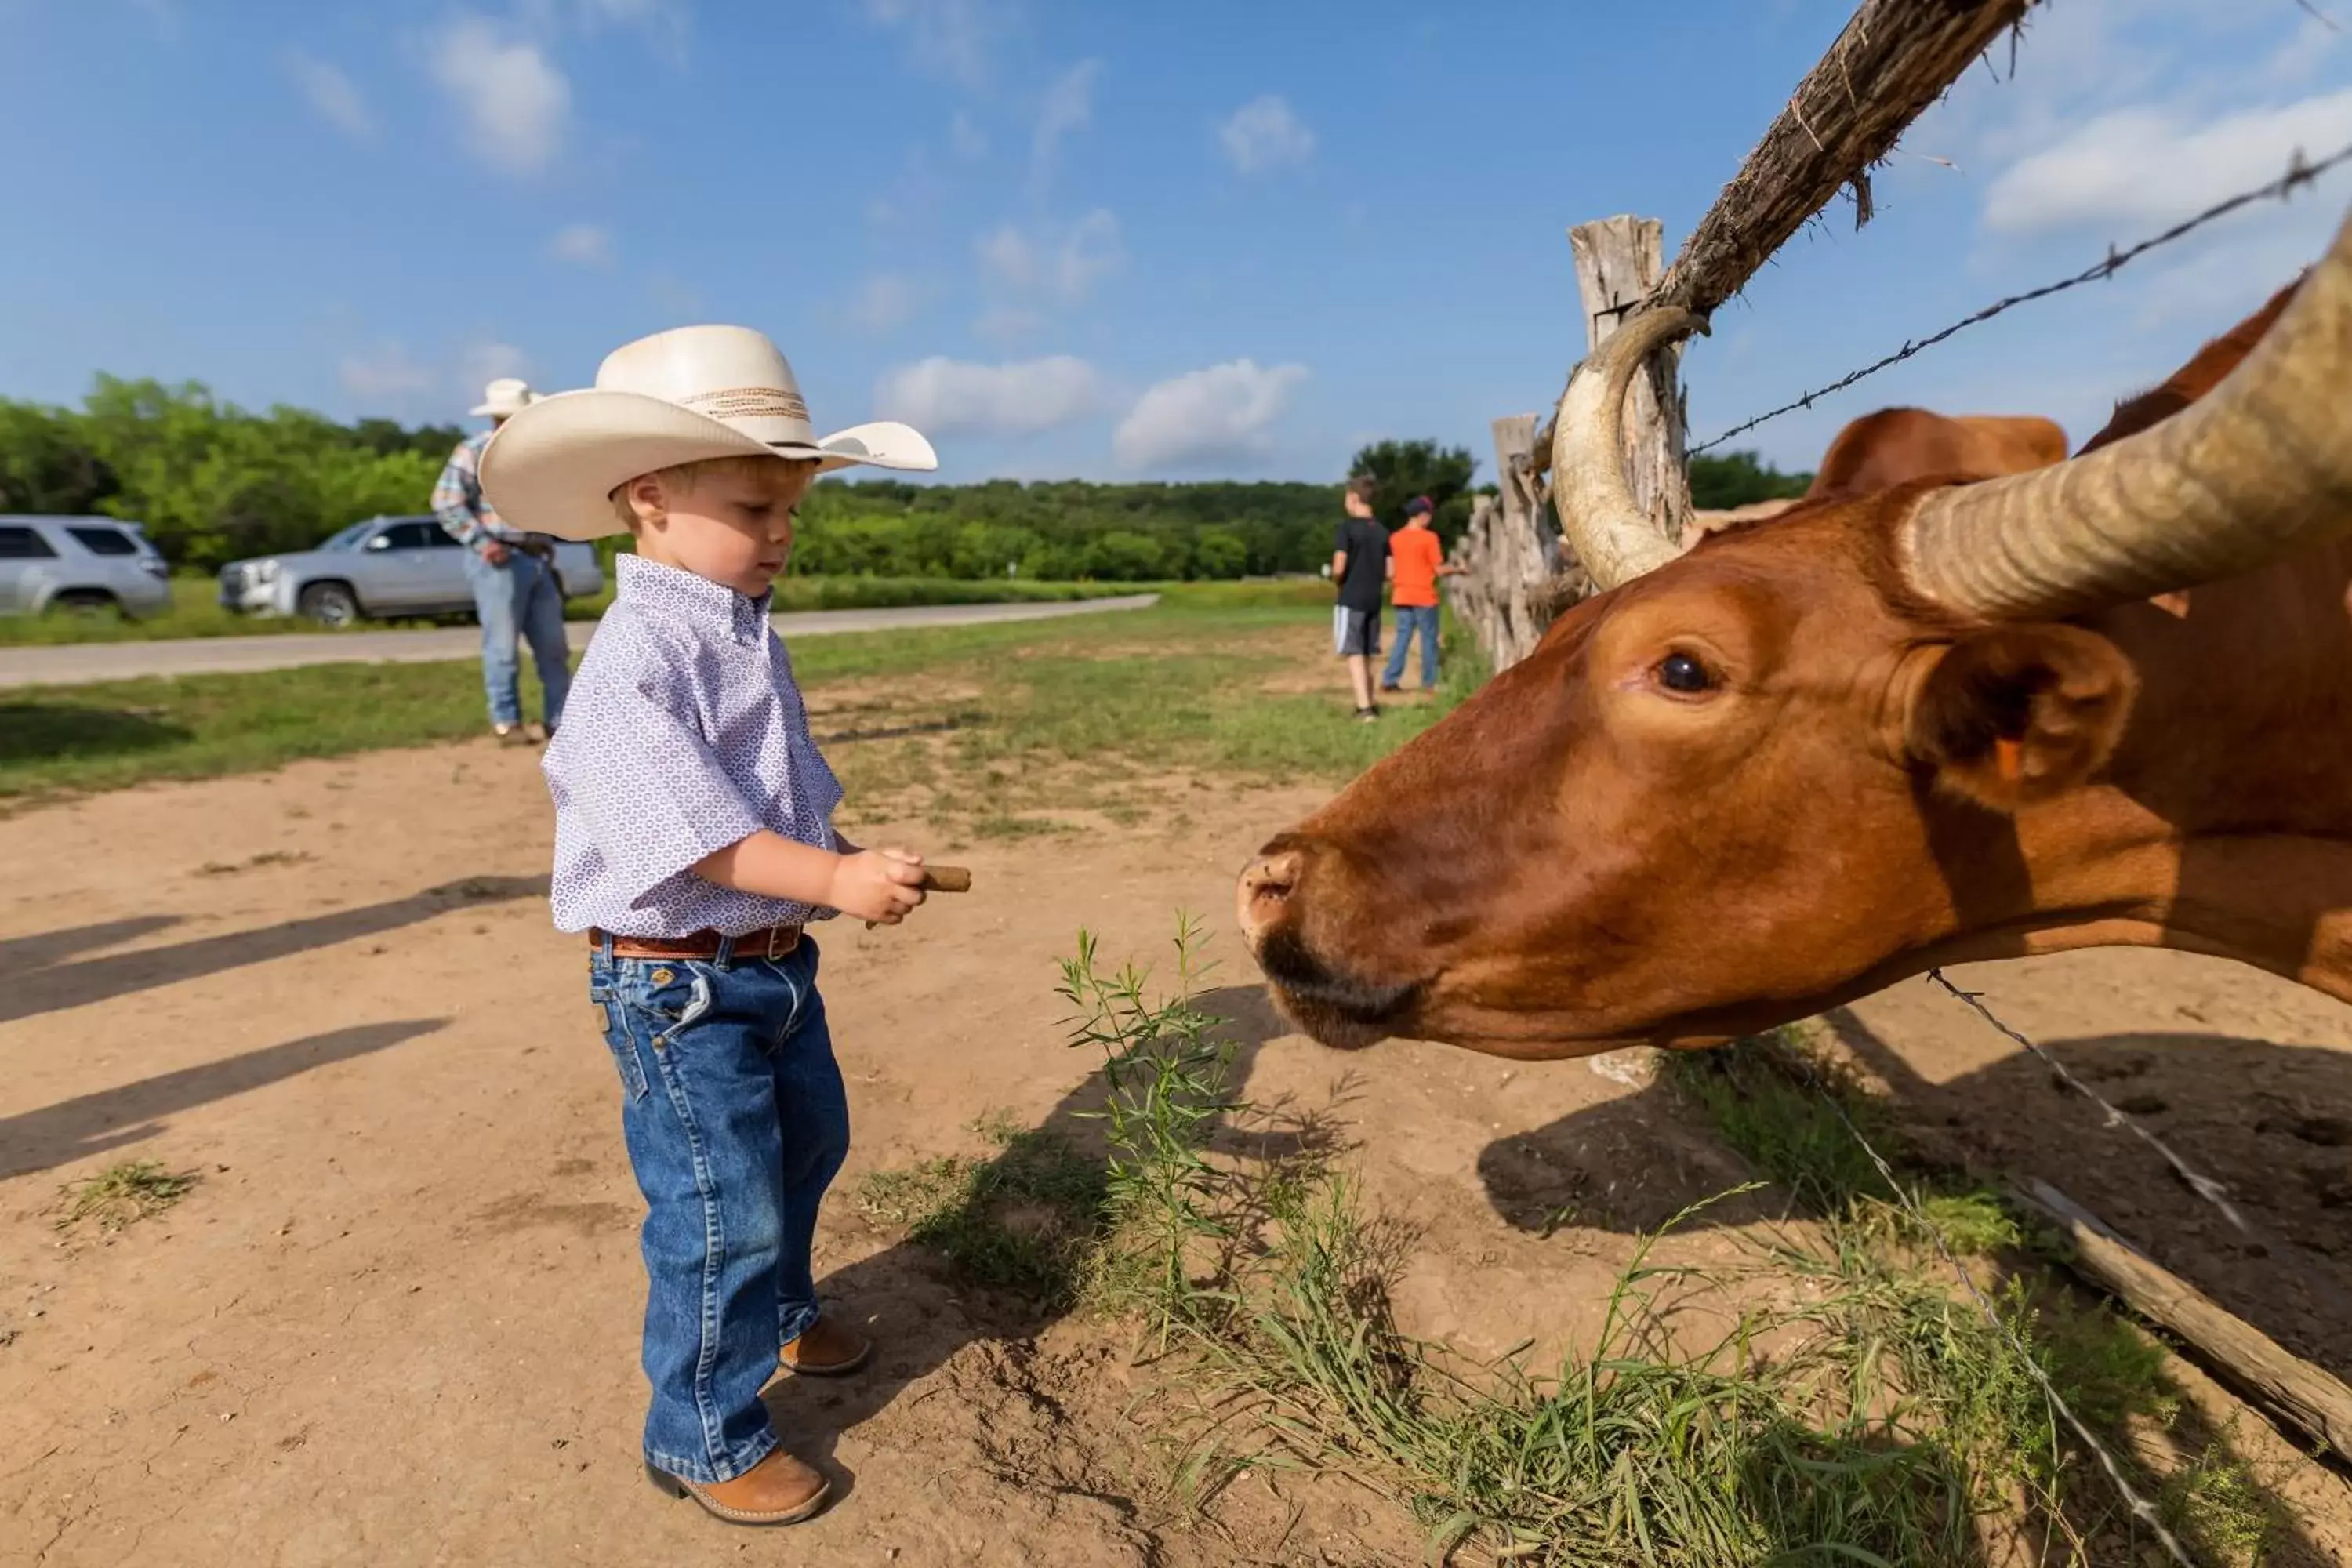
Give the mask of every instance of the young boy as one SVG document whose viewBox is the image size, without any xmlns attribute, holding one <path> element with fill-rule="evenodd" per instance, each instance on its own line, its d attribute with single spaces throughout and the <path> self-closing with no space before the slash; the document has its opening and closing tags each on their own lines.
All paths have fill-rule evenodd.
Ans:
<svg viewBox="0 0 2352 1568">
<path fill-rule="evenodd" d="M 1423 689 L 1433 689 L 1438 685 L 1439 578 L 1462 573 L 1462 567 L 1444 561 L 1442 544 L 1431 526 L 1434 505 L 1423 495 L 1406 503 L 1403 524 L 1388 542 L 1391 562 L 1391 602 L 1396 611 L 1396 636 L 1381 680 L 1382 692 L 1399 693 L 1410 646 L 1417 634 L 1422 641 L 1422 674 Z"/>
<path fill-rule="evenodd" d="M 1388 535 L 1375 519 L 1370 503 L 1377 481 L 1362 474 L 1349 479 L 1343 496 L 1344 518 L 1335 536 L 1331 577 L 1338 590 L 1333 624 L 1334 651 L 1347 662 L 1359 721 L 1370 721 L 1378 718 L 1370 662 L 1380 652 L 1380 625 L 1383 586 L 1390 567 Z"/>
<path fill-rule="evenodd" d="M 618 595 L 595 633 L 543 763 L 557 814 L 551 903 L 557 928 L 588 935 L 590 986 L 621 1081 L 625 1146 L 648 1209 L 640 1239 L 649 1283 L 641 1358 L 653 1392 L 643 1439 L 646 1473 L 656 1486 L 736 1524 L 789 1524 L 818 1512 L 830 1492 L 824 1476 L 781 1449 L 759 1392 L 777 1371 L 838 1376 L 859 1369 L 871 1348 L 852 1326 L 817 1303 L 810 1258 L 818 1203 L 847 1152 L 847 1110 L 805 924 L 838 913 L 893 925 L 924 900 L 919 856 L 850 845 L 830 825 L 842 791 L 813 740 L 787 654 L 769 626 L 770 586 L 787 563 L 796 507 L 817 472 L 853 462 L 925 470 L 937 465 L 929 443 L 907 426 L 879 423 L 818 440 L 787 363 L 763 335 L 746 328 L 692 327 L 638 340 L 605 358 L 593 389 L 548 396 L 509 419 L 483 455 L 481 484 L 513 526 L 577 541 L 627 530 L 635 551 L 617 557 Z"/>
</svg>

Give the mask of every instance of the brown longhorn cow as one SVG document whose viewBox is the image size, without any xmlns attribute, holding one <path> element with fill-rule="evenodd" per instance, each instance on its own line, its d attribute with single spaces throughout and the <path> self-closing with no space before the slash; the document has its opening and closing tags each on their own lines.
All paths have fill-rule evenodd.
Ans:
<svg viewBox="0 0 2352 1568">
<path fill-rule="evenodd" d="M 1893 407 L 1864 415 L 1844 426 L 1832 440 L 1803 497 L 1751 503 L 1726 510 L 1692 511 L 1685 542 L 1742 523 L 1776 517 L 1799 505 L 1833 495 L 1861 495 L 1917 479 L 1972 480 L 2024 472 L 2065 459 L 2065 432 L 2056 423 L 2038 416 L 1945 416 L 1913 407 Z"/>
<path fill-rule="evenodd" d="M 2352 1001 L 2352 223 L 2308 276 L 2063 464 L 1971 484 L 1924 482 L 1813 500 L 1678 554 L 1633 503 L 1618 462 L 1624 389 L 1647 353 L 1701 323 L 1663 310 L 1632 319 L 1571 379 L 1556 425 L 1555 499 L 1577 553 L 1606 590 L 1562 616 L 1533 653 L 1262 851 L 1239 885 L 1240 924 L 1282 1007 L 1310 1034 L 1341 1047 L 1403 1034 L 1525 1058 L 1568 1058 L 1635 1042 L 1702 1047 L 1822 1010 L 1937 964 L 2101 945 L 2159 945 L 2238 959 Z"/>
<path fill-rule="evenodd" d="M 1914 479 L 1932 477 L 1973 480 L 2025 472 L 2063 461 L 2067 456 L 2065 431 L 2055 423 L 2037 416 L 1944 416 L 1916 407 L 1884 409 L 1853 420 L 1840 431 L 1826 452 L 1803 499 L 1809 501 L 1837 495 L 1856 496 L 1873 493 Z"/>
</svg>

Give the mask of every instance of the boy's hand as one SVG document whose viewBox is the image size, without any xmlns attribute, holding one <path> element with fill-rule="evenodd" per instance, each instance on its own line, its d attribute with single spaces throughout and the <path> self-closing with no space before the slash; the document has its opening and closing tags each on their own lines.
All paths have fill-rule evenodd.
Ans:
<svg viewBox="0 0 2352 1568">
<path fill-rule="evenodd" d="M 921 857 L 900 848 L 883 848 L 845 855 L 836 863 L 826 903 L 844 913 L 877 924 L 898 924 L 914 908 L 925 901 Z"/>
</svg>

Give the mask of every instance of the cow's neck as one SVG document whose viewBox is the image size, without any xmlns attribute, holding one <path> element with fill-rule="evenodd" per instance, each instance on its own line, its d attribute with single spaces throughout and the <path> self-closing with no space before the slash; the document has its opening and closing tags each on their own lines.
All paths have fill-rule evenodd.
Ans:
<svg viewBox="0 0 2352 1568">
<path fill-rule="evenodd" d="M 2116 609 L 2093 623 L 2132 658 L 2143 685 L 2127 735 L 2107 771 L 2107 784 L 2019 817 L 2018 835 L 2040 912 L 2027 951 L 2137 942 L 2214 953 L 2260 965 L 2352 1001 L 2352 546 L 2336 546 L 2255 575 L 2169 600 Z"/>
</svg>

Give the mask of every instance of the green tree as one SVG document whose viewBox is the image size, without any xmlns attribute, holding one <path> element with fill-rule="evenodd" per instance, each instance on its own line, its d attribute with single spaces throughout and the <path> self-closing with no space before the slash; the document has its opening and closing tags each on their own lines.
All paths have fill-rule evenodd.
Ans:
<svg viewBox="0 0 2352 1568">
<path fill-rule="evenodd" d="M 1686 468 L 1693 507 L 1701 510 L 1727 510 L 1760 501 L 1801 497 L 1812 480 L 1812 473 L 1785 474 L 1766 464 L 1753 451 L 1742 450 L 1718 456 L 1707 453 L 1690 458 Z"/>
<path fill-rule="evenodd" d="M 344 524 L 373 514 L 423 512 L 438 469 L 462 432 L 453 426 L 406 427 L 382 418 L 344 425 L 289 406 L 257 414 L 221 400 L 202 384 L 100 376 L 79 411 L 0 401 L 0 509 L 55 513 L 101 510 L 141 522 L 173 563 L 209 569 L 236 556 L 309 547 Z M 1339 496 L 1336 485 L 1216 481 L 1188 484 L 989 481 L 957 487 L 879 479 L 820 482 L 802 508 L 794 570 L 806 574 L 987 577 L 1143 579 L 1311 571 L 1327 557 Z M 1433 444 L 1403 447 L 1396 503 L 1420 489 L 1451 500 L 1449 480 Z"/>
<path fill-rule="evenodd" d="M 1432 525 L 1450 548 L 1467 522 L 1471 506 L 1468 495 L 1476 462 L 1465 447 L 1441 447 L 1434 439 L 1407 440 L 1384 440 L 1361 447 L 1351 461 L 1350 474 L 1369 474 L 1378 482 L 1372 506 L 1377 516 L 1391 528 L 1402 522 L 1402 507 L 1415 496 L 1428 496 L 1435 509 Z"/>
<path fill-rule="evenodd" d="M 1192 574 L 1199 578 L 1214 580 L 1240 578 L 1246 573 L 1249 562 L 1249 546 L 1242 534 L 1230 527 L 1213 526 L 1202 530 L 1193 542 Z"/>
<path fill-rule="evenodd" d="M 56 515 L 91 514 L 118 487 L 112 471 L 89 446 L 73 416 L 66 410 L 0 400 L 0 511 Z"/>
</svg>

